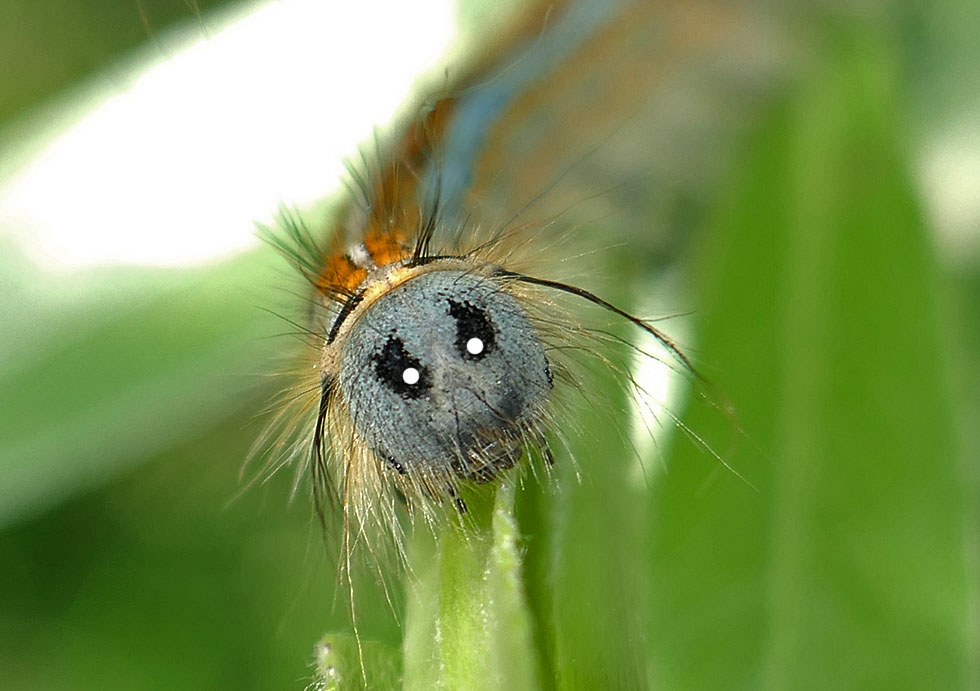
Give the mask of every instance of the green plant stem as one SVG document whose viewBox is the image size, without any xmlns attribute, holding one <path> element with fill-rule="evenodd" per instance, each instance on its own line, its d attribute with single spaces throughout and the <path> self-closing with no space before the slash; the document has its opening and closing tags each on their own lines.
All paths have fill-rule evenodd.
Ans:
<svg viewBox="0 0 980 691">
<path fill-rule="evenodd" d="M 482 488 L 466 496 L 467 512 L 461 521 L 447 515 L 434 530 L 419 523 L 409 545 L 408 605 L 405 628 L 404 689 L 535 689 L 538 677 L 529 615 L 525 599 L 518 546 L 518 530 L 513 511 L 515 494 L 514 477 L 508 477 L 495 487 Z"/>
</svg>

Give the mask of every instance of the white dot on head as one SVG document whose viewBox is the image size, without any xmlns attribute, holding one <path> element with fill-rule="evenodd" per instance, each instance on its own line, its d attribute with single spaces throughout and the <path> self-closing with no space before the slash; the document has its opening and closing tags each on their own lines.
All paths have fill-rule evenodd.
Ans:
<svg viewBox="0 0 980 691">
<path fill-rule="evenodd" d="M 402 376 L 403 382 L 408 385 L 414 385 L 418 383 L 420 379 L 420 373 L 418 369 L 413 367 L 408 367 L 403 371 Z"/>
<path fill-rule="evenodd" d="M 472 337 L 466 343 L 466 349 L 469 354 L 474 355 L 480 355 L 484 350 L 484 343 L 480 338 Z"/>
</svg>

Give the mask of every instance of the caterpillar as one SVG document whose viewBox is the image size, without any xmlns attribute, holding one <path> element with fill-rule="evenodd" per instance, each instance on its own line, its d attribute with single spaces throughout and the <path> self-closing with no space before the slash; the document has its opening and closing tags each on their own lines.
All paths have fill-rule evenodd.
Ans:
<svg viewBox="0 0 980 691">
<path fill-rule="evenodd" d="M 648 42 L 650 28 L 665 8 L 641 2 L 602 3 L 570 0 L 536 5 L 499 40 L 493 52 L 511 57 L 491 64 L 471 64 L 458 79 L 349 167 L 349 194 L 327 229 L 311 230 L 296 214 L 284 213 L 282 232 L 266 232 L 267 238 L 303 276 L 311 292 L 309 324 L 301 326 L 309 342 L 277 417 L 260 442 L 273 471 L 299 457 L 312 485 L 317 514 L 325 525 L 335 505 L 343 516 L 343 549 L 347 555 L 373 532 L 398 536 L 402 510 L 432 522 L 446 503 L 465 514 L 464 486 L 491 482 L 526 459 L 539 458 L 545 473 L 556 460 L 548 438 L 561 433 L 562 399 L 581 384 L 574 371 L 583 356 L 620 373 L 636 389 L 626 364 L 604 354 L 612 346 L 631 355 L 637 346 L 577 317 L 574 302 L 590 305 L 658 343 L 662 358 L 691 379 L 700 379 L 689 358 L 665 331 L 561 275 L 567 266 L 560 252 L 566 249 L 568 196 L 554 200 L 556 181 L 574 178 L 593 156 L 576 144 L 610 132 L 608 123 L 629 120 L 637 99 L 631 89 L 648 92 L 675 64 L 716 43 L 715 19 L 726 13 L 709 2 L 668 4 L 670 35 Z M 639 70 L 599 71 L 583 92 L 579 61 L 606 54 L 631 55 Z M 541 105 L 538 84 L 545 75 L 554 89 L 574 82 L 574 94 L 559 99 L 575 117 L 557 118 Z M 508 150 L 527 150 L 527 163 L 508 168 L 499 158 Z"/>
</svg>

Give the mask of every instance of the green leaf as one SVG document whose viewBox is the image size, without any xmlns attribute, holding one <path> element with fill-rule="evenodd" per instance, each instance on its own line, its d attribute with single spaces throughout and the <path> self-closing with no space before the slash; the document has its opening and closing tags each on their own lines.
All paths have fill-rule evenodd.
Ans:
<svg viewBox="0 0 980 691">
<path fill-rule="evenodd" d="M 238 3 L 227 0 L 196 0 L 186 3 L 175 3 L 168 0 L 140 0 L 139 4 L 119 3 L 112 0 L 52 0 L 42 5 L 20 1 L 0 3 L 0 62 L 8 68 L 0 90 L 0 121 L 48 95 L 76 83 L 89 73 L 107 64 L 117 55 L 152 40 L 158 41 L 156 50 L 164 52 L 160 37 L 171 24 L 197 22 L 201 25 L 192 27 L 199 33 L 206 33 L 202 15 L 221 6 L 232 6 Z"/>
<path fill-rule="evenodd" d="M 245 407 L 254 410 L 266 394 L 259 376 L 249 383 L 241 372 L 259 372 L 256 365 L 274 344 L 265 337 L 288 330 L 258 308 L 253 286 L 270 282 L 269 253 L 245 257 L 214 268 L 187 271 L 109 270 L 60 277 L 31 275 L 28 280 L 44 287 L 31 290 L 20 284 L 0 298 L 5 314 L 6 337 L 0 351 L 0 438 L 0 525 L 36 513 L 73 493 L 95 486 Z"/>
<path fill-rule="evenodd" d="M 963 465 L 955 447 L 944 332 L 937 301 L 937 268 L 909 179 L 898 120 L 892 58 L 874 31 L 856 24 L 846 31 L 835 26 L 816 69 L 761 127 L 732 186 L 732 194 L 705 240 L 700 360 L 712 363 L 718 383 L 734 403 L 746 435 L 732 451 L 718 450 L 759 489 L 752 488 L 701 451 L 679 448 L 668 475 L 653 497 L 653 615 L 649 643 L 656 676 L 662 688 L 962 688 L 967 675 L 967 604 Z M 694 411 L 685 423 L 717 439 L 726 432 Z"/>
</svg>

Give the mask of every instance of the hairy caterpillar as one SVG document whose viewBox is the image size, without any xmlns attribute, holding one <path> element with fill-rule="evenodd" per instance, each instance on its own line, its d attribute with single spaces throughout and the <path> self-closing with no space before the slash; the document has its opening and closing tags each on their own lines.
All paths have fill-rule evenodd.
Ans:
<svg viewBox="0 0 980 691">
<path fill-rule="evenodd" d="M 594 189 L 608 204 L 622 188 L 622 174 L 603 157 L 602 142 L 636 114 L 637 93 L 649 93 L 672 68 L 717 45 L 716 28 L 726 13 L 710 3 L 655 6 L 645 3 L 566 2 L 538 4 L 498 42 L 499 65 L 473 64 L 454 82 L 349 168 L 350 194 L 328 230 L 310 230 L 297 215 L 285 214 L 282 232 L 267 234 L 269 240 L 302 274 L 312 291 L 309 325 L 303 326 L 309 344 L 297 367 L 297 379 L 259 448 L 267 450 L 271 470 L 302 457 L 321 522 L 339 505 L 343 518 L 343 552 L 348 560 L 357 543 L 374 552 L 371 534 L 399 535 L 402 508 L 431 522 L 446 503 L 465 513 L 462 487 L 487 482 L 529 457 L 541 457 L 545 473 L 554 460 L 547 438 L 561 434 L 562 409 L 571 389 L 593 406 L 576 372 L 583 358 L 620 374 L 628 386 L 639 388 L 628 367 L 638 348 L 607 329 L 611 319 L 632 326 L 660 346 L 659 358 L 690 379 L 699 379 L 689 359 L 666 333 L 566 277 L 570 264 L 568 210 Z M 582 74 L 581 62 L 607 59 L 620 61 L 629 55 L 633 69 Z M 576 302 L 606 314 L 606 320 L 582 321 Z M 651 41 L 650 29 L 666 11 L 668 34 Z M 561 94 L 548 93 L 545 107 L 539 83 L 543 77 Z"/>
</svg>

